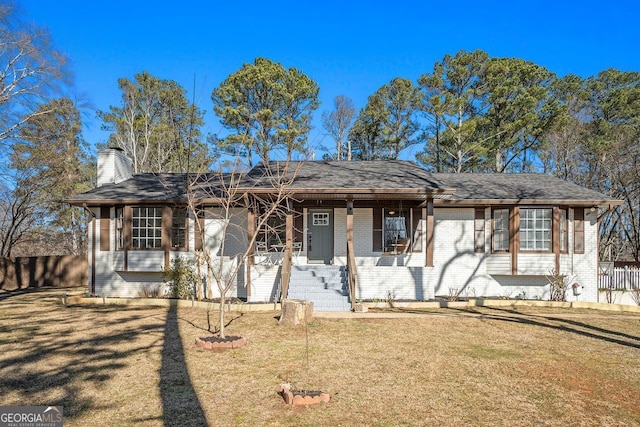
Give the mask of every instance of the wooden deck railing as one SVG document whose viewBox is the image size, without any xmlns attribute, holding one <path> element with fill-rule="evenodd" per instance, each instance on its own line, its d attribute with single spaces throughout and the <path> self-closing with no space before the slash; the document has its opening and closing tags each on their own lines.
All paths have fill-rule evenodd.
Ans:
<svg viewBox="0 0 640 427">
<path fill-rule="evenodd" d="M 355 255 L 352 240 L 347 240 L 347 261 L 348 283 L 348 288 L 349 296 L 351 304 L 351 310 L 354 311 L 355 310 L 356 296 L 356 290 L 357 268 L 355 259 Z"/>
</svg>

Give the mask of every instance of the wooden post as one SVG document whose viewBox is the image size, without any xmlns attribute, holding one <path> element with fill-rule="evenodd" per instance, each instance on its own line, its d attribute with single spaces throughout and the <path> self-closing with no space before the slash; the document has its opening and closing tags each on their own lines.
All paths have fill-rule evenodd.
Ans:
<svg viewBox="0 0 640 427">
<path fill-rule="evenodd" d="M 520 247 L 520 235 L 519 231 L 520 223 L 520 217 L 519 208 L 520 207 L 516 206 L 511 209 L 510 214 L 510 244 L 509 251 L 511 255 L 511 271 L 512 275 L 518 275 L 518 254 Z"/>
<path fill-rule="evenodd" d="M 124 206 L 123 211 L 123 223 L 124 257 L 124 270 L 127 271 L 129 270 L 128 261 L 128 253 L 131 249 L 132 239 L 131 235 L 132 231 L 132 206 Z"/>
<path fill-rule="evenodd" d="M 426 225 L 427 229 L 426 231 L 427 239 L 426 262 L 427 267 L 434 267 L 434 223 L 435 225 L 434 216 L 433 200 L 431 197 L 427 202 L 427 206 L 426 210 L 423 210 L 423 217 L 426 213 Z"/>
<path fill-rule="evenodd" d="M 349 294 L 351 301 L 351 310 L 353 311 L 355 308 L 356 297 L 355 293 L 356 289 L 355 278 L 355 255 L 353 251 L 353 200 L 348 200 L 347 203 L 346 234 L 347 240 L 347 250 L 348 254 L 347 259 L 347 266 L 349 273 Z"/>
<path fill-rule="evenodd" d="M 555 270 L 559 275 L 560 271 L 560 211 L 559 207 L 554 207 L 552 211 L 552 249 L 555 256 Z"/>
<path fill-rule="evenodd" d="M 168 206 L 164 206 L 162 210 L 162 232 L 161 243 L 162 249 L 164 253 L 164 266 L 165 270 L 170 268 L 170 252 L 172 244 L 172 208 Z"/>
<path fill-rule="evenodd" d="M 347 225 L 346 223 L 347 230 L 346 228 L 347 236 L 347 241 L 353 241 L 353 201 L 348 199 L 347 204 Z"/>
<path fill-rule="evenodd" d="M 254 249 L 255 251 L 255 242 L 249 249 L 247 260 L 245 280 L 246 292 L 247 301 L 251 295 L 251 266 L 255 264 Z M 255 213 L 250 205 L 246 199 L 248 212 L 247 221 L 247 231 L 250 242 L 255 233 L 255 228 L 256 224 Z"/>
<path fill-rule="evenodd" d="M 289 283 L 291 274 L 292 256 L 293 228 L 293 212 L 289 209 L 286 216 L 286 236 L 281 273 L 281 299 L 284 300 L 287 296 Z"/>
<path fill-rule="evenodd" d="M 88 211 L 92 214 L 91 227 L 91 263 L 90 267 L 91 271 L 91 285 L 90 283 L 91 291 L 91 296 L 95 296 L 96 286 L 96 224 L 96 217 L 91 210 Z M 85 209 L 87 209 L 85 205 Z"/>
</svg>

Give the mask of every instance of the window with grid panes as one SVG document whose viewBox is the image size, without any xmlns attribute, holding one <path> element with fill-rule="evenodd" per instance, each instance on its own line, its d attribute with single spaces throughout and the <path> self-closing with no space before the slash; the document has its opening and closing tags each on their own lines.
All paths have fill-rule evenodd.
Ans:
<svg viewBox="0 0 640 427">
<path fill-rule="evenodd" d="M 132 248 L 146 249 L 149 248 L 161 248 L 162 238 L 162 208 L 158 207 L 132 207 L 132 237 L 131 242 Z"/>
<path fill-rule="evenodd" d="M 509 209 L 493 209 L 493 236 L 492 247 L 493 251 L 509 251 Z"/>
<path fill-rule="evenodd" d="M 172 212 L 172 248 L 179 249 L 186 248 L 187 244 L 187 215 L 186 208 L 174 208 Z"/>
<path fill-rule="evenodd" d="M 116 209 L 116 223 L 115 227 L 116 235 L 116 250 L 120 250 L 124 249 L 124 238 L 123 229 L 124 223 L 123 216 L 124 208 L 120 207 Z"/>
<path fill-rule="evenodd" d="M 548 208 L 520 208 L 520 249 L 524 251 L 551 251 L 552 222 L 552 209 Z"/>
</svg>

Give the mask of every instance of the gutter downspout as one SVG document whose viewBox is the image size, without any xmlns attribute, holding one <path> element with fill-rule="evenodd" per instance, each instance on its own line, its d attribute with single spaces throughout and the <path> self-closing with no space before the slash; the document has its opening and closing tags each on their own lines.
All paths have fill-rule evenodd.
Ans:
<svg viewBox="0 0 640 427">
<path fill-rule="evenodd" d="M 85 211 L 87 211 L 92 217 L 92 221 L 91 225 L 92 229 L 91 236 L 91 262 L 90 260 L 91 274 L 90 282 L 89 286 L 91 295 L 95 295 L 95 274 L 96 248 L 95 250 L 96 242 L 96 215 L 87 206 L 84 202 L 82 206 Z"/>
</svg>

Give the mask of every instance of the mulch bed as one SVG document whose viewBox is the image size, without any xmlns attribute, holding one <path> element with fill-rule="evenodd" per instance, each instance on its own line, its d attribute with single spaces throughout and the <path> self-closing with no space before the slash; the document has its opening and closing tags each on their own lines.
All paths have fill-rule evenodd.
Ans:
<svg viewBox="0 0 640 427">
<path fill-rule="evenodd" d="M 239 348 L 246 344 L 246 338 L 239 336 L 227 336 L 223 338 L 219 336 L 213 335 L 212 336 L 200 337 L 196 338 L 195 345 L 205 350 L 214 351 L 222 351 Z"/>
</svg>

